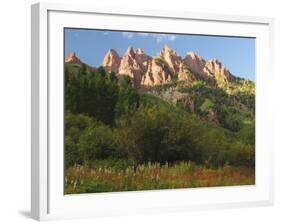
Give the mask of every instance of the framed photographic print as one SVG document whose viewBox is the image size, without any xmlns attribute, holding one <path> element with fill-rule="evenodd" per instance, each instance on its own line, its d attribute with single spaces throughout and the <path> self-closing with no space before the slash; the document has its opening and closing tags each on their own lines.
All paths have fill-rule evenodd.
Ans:
<svg viewBox="0 0 281 224">
<path fill-rule="evenodd" d="M 192 13 L 116 9 L 112 10 L 89 7 L 40 3 L 32 6 L 32 200 L 32 217 L 39 220 L 66 218 L 107 216 L 211 208 L 255 206 L 272 204 L 273 198 L 272 140 L 270 134 L 270 102 L 267 94 L 271 84 L 272 33 L 273 19 L 263 18 Z"/>
</svg>

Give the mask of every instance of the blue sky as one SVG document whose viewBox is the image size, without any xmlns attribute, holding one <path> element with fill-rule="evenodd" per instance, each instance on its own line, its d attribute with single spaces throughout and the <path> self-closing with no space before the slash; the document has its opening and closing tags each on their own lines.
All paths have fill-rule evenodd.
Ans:
<svg viewBox="0 0 281 224">
<path fill-rule="evenodd" d="M 195 52 L 206 60 L 216 58 L 235 75 L 255 81 L 255 38 L 232 37 L 196 35 L 180 34 L 162 34 L 138 32 L 127 32 L 117 31 L 97 30 L 75 29 L 65 28 L 65 56 L 71 52 L 75 52 L 77 56 L 85 63 L 96 67 L 100 66 L 107 51 L 111 48 L 115 49 L 120 56 L 122 56 L 130 44 L 134 49 L 139 48 L 144 49 L 145 53 L 151 56 L 158 55 L 162 48 L 167 45 L 173 48 L 180 56 L 184 57 L 189 50 Z"/>
</svg>

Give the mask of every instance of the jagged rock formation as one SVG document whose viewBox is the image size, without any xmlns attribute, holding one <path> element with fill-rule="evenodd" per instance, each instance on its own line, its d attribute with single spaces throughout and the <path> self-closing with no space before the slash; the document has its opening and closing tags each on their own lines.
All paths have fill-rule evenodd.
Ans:
<svg viewBox="0 0 281 224">
<path fill-rule="evenodd" d="M 173 77 L 177 77 L 179 71 L 179 67 L 181 62 L 181 58 L 178 56 L 177 55 L 175 51 L 168 46 L 166 44 L 163 49 L 162 49 L 160 53 L 160 57 L 166 62 Z"/>
<path fill-rule="evenodd" d="M 176 80 L 183 81 L 189 83 L 195 80 L 203 80 L 219 87 L 223 87 L 229 83 L 235 81 L 236 77 L 231 74 L 229 70 L 224 67 L 221 62 L 216 59 L 214 59 L 207 61 L 194 52 L 188 52 L 184 58 L 182 59 L 173 49 L 166 45 L 160 52 L 159 56 L 151 57 L 144 52 L 144 50 L 139 48 L 134 51 L 133 47 L 130 45 L 124 54 L 121 58 L 114 49 L 109 49 L 104 58 L 102 65 L 106 71 L 117 73 L 117 76 L 128 75 L 132 80 L 136 88 L 141 88 L 141 86 L 151 86 L 164 84 Z M 73 51 L 65 59 L 65 63 L 83 64 Z"/>
<path fill-rule="evenodd" d="M 82 63 L 80 59 L 76 56 L 75 52 L 71 52 L 65 59 L 65 63 L 78 64 L 80 64 L 81 66 Z"/>
<path fill-rule="evenodd" d="M 192 82 L 195 78 L 194 76 L 186 64 L 187 63 L 181 62 L 179 67 L 178 78 L 179 81 Z"/>
<path fill-rule="evenodd" d="M 121 61 L 118 73 L 129 75 L 134 81 L 135 86 L 139 89 L 142 85 L 147 86 L 153 86 L 171 82 L 173 80 L 191 82 L 196 79 L 201 80 L 209 81 L 216 84 L 217 86 L 222 87 L 228 83 L 234 81 L 235 77 L 225 68 L 222 65 L 216 58 L 209 61 L 206 61 L 194 52 L 188 52 L 184 59 L 177 55 L 175 51 L 168 46 L 164 46 L 160 53 L 160 55 L 152 58 L 145 54 L 142 49 L 137 49 L 135 52 L 131 46 L 130 46 L 122 58 Z"/>
<path fill-rule="evenodd" d="M 114 49 L 110 49 L 106 54 L 104 58 L 102 66 L 108 71 L 118 73 L 121 60 L 118 54 Z"/>
<path fill-rule="evenodd" d="M 195 52 L 188 52 L 183 60 L 184 64 L 195 74 L 200 76 L 200 77 L 204 79 L 204 78 L 207 74 L 204 70 L 205 64 L 206 66 L 206 62 L 202 57 L 198 56 Z"/>
<path fill-rule="evenodd" d="M 129 46 L 127 50 L 123 56 L 121 60 L 119 69 L 118 71 L 119 75 L 127 75 L 132 78 L 133 81 L 136 88 L 140 88 L 141 78 L 145 71 L 142 70 L 142 66 L 137 59 L 136 54 L 134 51 L 132 46 Z"/>
<path fill-rule="evenodd" d="M 96 68 L 88 65 L 84 63 L 77 57 L 75 52 L 71 52 L 70 54 L 66 56 L 65 61 L 65 63 L 70 64 L 84 65 L 91 71 L 96 71 Z"/>
<path fill-rule="evenodd" d="M 172 76 L 169 70 L 169 68 L 165 61 L 162 59 L 158 57 L 154 57 L 149 63 L 148 68 L 144 76 L 143 76 L 141 84 L 147 86 L 151 86 L 158 85 L 170 82 L 172 80 Z"/>
<path fill-rule="evenodd" d="M 140 67 L 142 71 L 146 71 L 151 60 L 151 57 L 145 54 L 144 50 L 139 48 L 138 48 L 135 53 L 135 56 L 136 60 L 140 66 Z"/>
<path fill-rule="evenodd" d="M 213 59 L 206 62 L 203 58 L 199 56 L 194 52 L 189 52 L 184 59 L 184 62 L 189 69 L 196 75 L 201 79 L 205 80 L 209 80 L 212 79 L 216 82 L 217 86 L 222 87 L 226 85 L 227 83 L 235 80 L 235 77 L 223 66 L 221 62 L 216 59 Z"/>
<path fill-rule="evenodd" d="M 235 80 L 235 78 L 221 63 L 221 62 L 216 59 L 211 59 L 213 60 L 209 60 L 205 65 L 204 71 L 210 75 L 211 76 L 213 76 L 216 81 L 218 86 L 221 87 L 225 86 L 228 82 L 231 82 Z"/>
</svg>

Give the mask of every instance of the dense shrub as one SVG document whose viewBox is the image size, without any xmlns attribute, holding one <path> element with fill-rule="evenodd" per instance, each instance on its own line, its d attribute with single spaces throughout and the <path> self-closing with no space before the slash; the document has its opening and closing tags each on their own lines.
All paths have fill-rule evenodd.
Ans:
<svg viewBox="0 0 281 224">
<path fill-rule="evenodd" d="M 102 68 L 95 72 L 88 71 L 82 68 L 79 69 L 78 73 L 71 73 L 66 67 L 65 76 L 65 104 L 66 110 L 72 113 L 83 113 L 96 118 L 106 124 L 114 125 L 115 116 L 114 112 L 118 97 L 118 87 L 116 79 L 114 79 L 113 74 L 107 76 L 105 72 Z"/>
<path fill-rule="evenodd" d="M 140 159 L 140 162 L 157 161 L 163 163 L 167 161 L 172 162 L 185 159 L 188 160 L 192 159 L 192 152 L 191 148 L 189 144 L 189 139 L 183 127 L 180 123 L 180 121 L 176 115 L 170 111 L 164 108 L 158 107 L 146 107 L 142 106 L 134 115 L 131 121 L 131 126 L 127 128 L 129 128 L 131 149 L 136 152 L 138 157 L 136 159 Z"/>
<path fill-rule="evenodd" d="M 83 133 L 86 128 L 93 126 L 98 123 L 95 119 L 81 114 L 77 115 L 69 113 L 65 113 L 65 165 L 66 167 L 74 165 L 76 163 L 81 164 L 83 163 L 83 159 L 82 155 L 79 150 L 79 145 L 78 147 L 80 137 Z"/>
<path fill-rule="evenodd" d="M 79 145 L 78 143 L 79 150 L 81 153 L 83 157 L 84 161 L 91 160 L 108 158 L 114 154 L 114 138 L 112 130 L 107 126 L 99 124 L 99 125 L 95 126 L 91 126 L 84 130 L 79 139 Z"/>
<path fill-rule="evenodd" d="M 238 132 L 242 127 L 242 124 L 243 118 L 240 113 L 236 108 L 228 106 L 229 107 L 222 105 L 218 105 L 217 107 L 216 105 L 216 110 L 218 117 L 220 123 L 222 127 L 223 127 L 234 132 Z"/>
</svg>

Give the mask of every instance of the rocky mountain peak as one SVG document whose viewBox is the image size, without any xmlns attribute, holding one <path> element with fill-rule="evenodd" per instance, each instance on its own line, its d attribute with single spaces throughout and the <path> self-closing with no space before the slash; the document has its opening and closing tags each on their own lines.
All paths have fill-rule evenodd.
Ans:
<svg viewBox="0 0 281 224">
<path fill-rule="evenodd" d="M 72 53 L 69 53 L 65 59 L 65 63 L 79 64 L 83 64 L 82 63 L 78 57 L 76 56 L 75 52 L 70 52 Z"/>
<path fill-rule="evenodd" d="M 146 72 L 142 78 L 142 80 L 141 84 L 147 86 L 161 85 L 162 84 L 169 83 L 172 79 L 171 72 L 170 72 L 168 67 L 167 66 L 163 66 L 162 61 L 159 64 L 159 57 L 155 57 L 149 61 L 148 66 Z"/>
<path fill-rule="evenodd" d="M 130 56 L 135 57 L 135 53 L 133 47 L 131 46 L 129 46 L 126 51 L 125 54 L 125 55 L 129 55 Z"/>
<path fill-rule="evenodd" d="M 136 48 L 135 54 L 135 58 L 140 67 L 143 72 L 145 72 L 147 70 L 149 62 L 151 61 L 151 57 L 146 54 L 145 53 L 143 49 L 139 48 L 137 50 Z"/>
<path fill-rule="evenodd" d="M 107 52 L 107 54 L 115 55 L 119 57 L 118 53 L 113 49 L 112 48 L 108 50 L 110 51 Z"/>
<path fill-rule="evenodd" d="M 207 61 L 205 66 L 205 70 L 209 75 L 214 77 L 219 87 L 225 86 L 228 82 L 235 80 L 235 77 L 230 73 L 228 69 L 226 69 L 218 59 L 210 59 L 212 60 Z"/>
<path fill-rule="evenodd" d="M 167 45 L 165 45 L 161 51 L 160 54 L 160 56 L 164 56 L 168 54 L 172 54 L 176 55 L 175 51 L 169 46 Z"/>
<path fill-rule="evenodd" d="M 203 58 L 194 52 L 188 52 L 183 60 L 185 64 L 192 72 L 197 74 L 202 78 L 206 75 L 206 71 L 205 73 L 204 69 L 206 62 Z"/>
<path fill-rule="evenodd" d="M 141 78 L 143 74 L 142 66 L 140 62 L 141 61 L 141 57 L 137 57 L 139 56 L 134 52 L 134 50 L 132 46 L 129 46 L 122 58 L 120 64 L 118 72 L 121 75 L 127 75 L 133 79 L 134 85 L 136 88 L 140 88 L 141 82 Z M 141 54 L 141 56 L 144 56 L 144 54 Z"/>
<path fill-rule="evenodd" d="M 206 67 L 210 72 L 216 74 L 214 73 L 219 72 L 225 70 L 226 70 L 222 64 L 218 59 L 212 59 L 206 62 Z"/>
<path fill-rule="evenodd" d="M 183 60 L 170 46 L 165 45 L 158 56 L 153 57 L 153 58 L 146 54 L 142 48 L 137 48 L 135 51 L 132 46 L 129 46 L 123 56 L 121 58 L 114 49 L 110 49 L 105 56 L 102 65 L 107 71 L 113 71 L 119 75 L 129 75 L 133 81 L 136 88 L 139 88 L 143 85 L 158 85 L 170 82 L 172 80 L 179 80 L 187 82 L 191 82 L 194 80 L 203 80 L 222 86 L 236 79 L 222 64 L 218 59 L 214 59 L 206 61 L 196 53 L 192 51 L 187 53 Z M 75 53 L 70 56 L 75 59 Z"/>
<path fill-rule="evenodd" d="M 67 55 L 65 59 L 65 63 L 70 64 L 84 65 L 85 66 L 89 69 L 88 70 L 92 71 L 96 71 L 96 68 L 88 65 L 89 64 L 84 63 L 77 57 L 75 52 L 71 52 L 71 53 Z"/>
<path fill-rule="evenodd" d="M 140 55 L 144 54 L 144 50 L 140 48 L 136 49 L 136 52 L 134 52 L 138 55 Z"/>
<path fill-rule="evenodd" d="M 215 66 L 222 67 L 222 63 L 217 59 L 215 58 L 210 60 L 207 62 Z"/>
<path fill-rule="evenodd" d="M 176 77 L 179 71 L 179 66 L 181 62 L 181 59 L 172 48 L 167 45 L 166 44 L 162 50 L 161 49 L 160 56 L 167 64 L 173 77 Z"/>
<path fill-rule="evenodd" d="M 191 51 L 187 53 L 186 56 L 187 57 L 189 57 L 194 60 L 204 61 L 204 59 L 195 52 L 193 51 Z"/>
<path fill-rule="evenodd" d="M 117 52 L 113 49 L 109 49 L 109 50 L 106 54 L 104 58 L 102 66 L 108 71 L 117 73 L 120 65 L 120 63 L 121 60 Z"/>
</svg>

